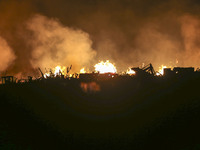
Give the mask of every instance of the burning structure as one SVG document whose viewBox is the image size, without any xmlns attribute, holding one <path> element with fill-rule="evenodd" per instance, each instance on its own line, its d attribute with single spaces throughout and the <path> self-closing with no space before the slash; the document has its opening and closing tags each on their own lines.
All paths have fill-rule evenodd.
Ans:
<svg viewBox="0 0 200 150">
<path fill-rule="evenodd" d="M 48 72 L 46 68 L 45 70 L 46 70 L 45 74 L 39 67 L 38 70 L 42 76 L 39 77 L 34 79 L 30 76 L 28 76 L 28 79 L 17 79 L 16 77 L 12 76 L 2 76 L 1 79 L 1 83 L 4 84 L 17 83 L 28 82 L 37 81 L 35 82 L 46 80 L 46 81 L 54 79 L 62 79 L 67 81 L 72 80 L 76 80 L 82 82 L 90 82 L 103 81 L 115 79 L 126 78 L 128 79 L 133 78 L 158 78 L 166 77 L 168 78 L 184 76 L 183 77 L 199 74 L 198 68 L 196 72 L 193 67 L 183 68 L 185 67 L 175 67 L 172 69 L 162 65 L 162 69 L 157 72 L 154 69 L 152 64 L 151 63 L 143 67 L 134 67 L 130 68 L 124 73 L 117 73 L 117 70 L 114 64 L 110 63 L 109 60 L 105 61 L 105 62 L 101 61 L 101 62 L 94 65 L 95 69 L 96 70 L 90 73 L 89 73 L 85 71 L 85 68 L 82 68 L 79 73 L 71 73 L 72 67 L 72 65 L 68 67 L 66 67 L 58 66 L 53 69 L 49 69 L 49 71 Z"/>
<path fill-rule="evenodd" d="M 0 85 L 0 149 L 68 149 L 72 150 L 83 149 L 101 149 L 105 150 L 120 149 L 151 149 L 168 150 L 199 149 L 200 121 L 200 98 L 199 94 L 200 76 L 198 69 L 190 68 L 181 68 L 189 66 L 199 67 L 200 61 L 200 12 L 199 0 L 170 0 L 164 1 L 132 0 L 89 0 L 85 1 L 77 0 L 60 0 L 56 1 L 38 0 L 1 0 L 0 5 L 0 68 L 2 85 Z M 96 60 L 110 59 L 110 61 L 99 62 L 95 66 Z M 147 65 L 150 61 L 152 64 Z"/>
</svg>

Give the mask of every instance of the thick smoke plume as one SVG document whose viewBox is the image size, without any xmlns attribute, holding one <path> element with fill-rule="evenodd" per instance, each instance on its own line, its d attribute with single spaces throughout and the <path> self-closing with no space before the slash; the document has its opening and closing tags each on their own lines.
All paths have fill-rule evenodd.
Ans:
<svg viewBox="0 0 200 150">
<path fill-rule="evenodd" d="M 6 41 L 6 40 L 1 37 L 0 38 L 0 72 L 6 71 L 7 68 L 12 64 L 16 57 L 13 51 L 10 47 Z"/>
<path fill-rule="evenodd" d="M 92 70 L 94 65 L 101 60 L 109 60 L 114 63 L 119 72 L 127 70 L 128 67 L 140 66 L 144 64 L 152 63 L 156 71 L 161 65 L 187 67 L 191 66 L 200 67 L 199 55 L 200 47 L 199 35 L 200 29 L 200 2 L 196 0 L 168 0 L 164 1 L 156 0 L 152 1 L 148 0 L 105 0 L 89 0 L 85 1 L 79 0 L 59 0 L 55 1 L 25 0 L 16 1 L 12 0 L 0 1 L 0 34 L 6 41 L 16 56 L 15 62 L 8 61 L 1 66 L 9 66 L 6 70 L 11 74 L 16 74 L 20 72 L 27 72 L 26 76 L 34 72 L 39 73 L 35 68 L 39 67 L 43 70 L 46 68 L 52 68 L 58 65 L 68 66 L 72 64 L 74 71 L 78 71 L 82 67 L 88 67 Z"/>
<path fill-rule="evenodd" d="M 33 35 L 30 44 L 33 48 L 32 53 L 31 63 L 34 68 L 40 67 L 44 69 L 45 68 L 53 68 L 58 65 L 65 66 L 69 66 L 72 64 L 73 71 L 78 72 L 80 71 L 81 67 L 88 66 L 90 62 L 95 56 L 95 52 L 92 48 L 92 42 L 89 37 L 87 33 L 80 30 L 67 27 L 64 26 L 55 19 L 50 19 L 44 16 L 39 15 L 35 15 L 31 20 L 29 20 L 27 25 L 28 29 L 32 31 Z"/>
</svg>

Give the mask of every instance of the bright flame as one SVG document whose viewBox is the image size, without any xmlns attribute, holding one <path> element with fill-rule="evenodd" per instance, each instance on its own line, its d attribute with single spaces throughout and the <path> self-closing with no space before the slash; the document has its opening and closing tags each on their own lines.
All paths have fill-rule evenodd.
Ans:
<svg viewBox="0 0 200 150">
<path fill-rule="evenodd" d="M 58 66 L 57 66 L 52 70 L 53 76 L 62 75 L 66 75 L 66 67 L 62 66 L 64 67 Z M 51 76 L 51 73 L 49 72 L 47 73 L 45 73 L 44 76 L 46 78 Z"/>
<path fill-rule="evenodd" d="M 162 76 L 164 73 L 164 68 L 167 68 L 167 66 L 161 65 L 163 66 L 159 67 L 159 72 L 158 70 L 159 74 L 158 72 L 157 75 L 161 74 Z"/>
<path fill-rule="evenodd" d="M 125 72 L 130 75 L 135 75 L 136 74 L 135 71 L 130 68 Z"/>
<path fill-rule="evenodd" d="M 82 68 L 80 71 L 80 73 L 86 73 L 85 68 Z"/>
<path fill-rule="evenodd" d="M 54 75 L 58 75 L 62 74 L 63 75 L 66 71 L 66 67 L 56 66 L 55 68 Z"/>
<path fill-rule="evenodd" d="M 94 66 L 95 67 L 95 71 L 101 73 L 116 73 L 117 71 L 115 66 L 113 65 L 115 64 L 110 63 L 108 59 L 106 62 L 102 61 Z"/>
<path fill-rule="evenodd" d="M 50 77 L 50 73 L 45 73 L 44 76 L 44 78 Z"/>
</svg>

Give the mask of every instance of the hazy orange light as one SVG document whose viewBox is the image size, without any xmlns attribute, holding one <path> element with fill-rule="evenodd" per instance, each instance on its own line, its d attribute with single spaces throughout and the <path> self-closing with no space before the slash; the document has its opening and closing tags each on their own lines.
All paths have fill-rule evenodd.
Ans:
<svg viewBox="0 0 200 150">
<path fill-rule="evenodd" d="M 82 68 L 80 71 L 80 73 L 86 73 L 85 68 Z"/>
<path fill-rule="evenodd" d="M 135 71 L 130 68 L 125 72 L 130 75 L 135 75 L 136 74 Z"/>
<path fill-rule="evenodd" d="M 81 82 L 80 87 L 81 85 L 82 90 L 85 92 L 96 92 L 100 91 L 100 86 L 95 82 L 91 82 L 87 83 Z"/>
</svg>

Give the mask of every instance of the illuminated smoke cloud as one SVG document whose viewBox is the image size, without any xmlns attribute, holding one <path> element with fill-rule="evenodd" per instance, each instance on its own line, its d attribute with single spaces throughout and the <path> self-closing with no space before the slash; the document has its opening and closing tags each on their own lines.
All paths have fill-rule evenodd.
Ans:
<svg viewBox="0 0 200 150">
<path fill-rule="evenodd" d="M 12 64 L 16 57 L 14 53 L 7 43 L 6 40 L 4 40 L 1 36 L 0 39 L 0 72 L 3 72 L 4 71 Z"/>
<path fill-rule="evenodd" d="M 28 29 L 32 31 L 33 35 L 30 44 L 33 47 L 31 63 L 34 68 L 41 67 L 42 69 L 47 68 L 53 68 L 58 65 L 65 66 L 73 65 L 72 70 L 75 72 L 79 71 L 83 66 L 87 66 L 96 54 L 92 47 L 92 42 L 89 37 L 87 33 L 77 29 L 73 29 L 62 25 L 58 20 L 54 19 L 50 19 L 44 16 L 39 15 L 35 15 L 32 19 L 28 21 L 27 25 Z"/>
<path fill-rule="evenodd" d="M 159 27 L 154 24 L 148 24 L 141 28 L 141 29 L 138 34 L 135 41 L 136 46 L 135 53 L 139 59 L 140 64 L 145 63 L 146 65 L 151 62 L 154 66 L 157 71 L 160 66 L 160 65 L 164 64 L 168 66 L 174 66 L 176 65 L 176 61 L 178 57 L 178 54 L 180 54 L 179 49 L 180 49 L 180 45 L 179 41 L 174 40 L 168 35 L 159 31 Z"/>
<path fill-rule="evenodd" d="M 181 29 L 184 42 L 184 47 L 185 53 L 184 51 L 182 58 L 185 60 L 182 60 L 185 67 L 186 66 L 192 66 L 199 67 L 200 65 L 200 30 L 200 19 L 196 17 L 188 15 L 186 15 L 181 18 Z"/>
<path fill-rule="evenodd" d="M 27 75 L 37 76 L 38 71 L 34 69 L 40 67 L 44 72 L 44 68 L 53 68 L 58 65 L 65 66 L 73 65 L 74 72 L 79 70 L 84 67 L 91 67 L 89 71 L 93 71 L 93 65 L 100 60 L 109 60 L 115 63 L 118 72 L 126 71 L 129 67 L 140 66 L 144 63 L 152 63 L 156 71 L 161 65 L 186 67 L 189 66 L 200 67 L 199 54 L 200 17 L 199 13 L 200 7 L 200 3 L 196 0 L 185 0 L 171 1 L 173 0 L 151 2 L 146 0 L 142 1 L 134 1 L 126 0 L 120 1 L 108 0 L 103 2 L 100 0 L 86 1 L 76 0 L 78 1 L 65 0 L 67 1 L 60 0 L 56 1 L 22 0 L 19 1 L 9 0 L 0 2 L 0 35 L 5 38 L 11 48 L 16 56 L 14 64 L 6 69 L 7 72 L 14 75 L 21 72 Z M 46 16 L 38 15 L 31 16 L 36 13 L 43 14 Z M 84 32 L 75 28 L 84 29 Z M 95 52 L 93 48 L 98 52 L 95 57 Z M 5 67 L 4 63 L 0 65 Z M 47 17 L 54 17 L 53 19 Z M 91 36 L 92 42 L 89 36 Z"/>
</svg>

